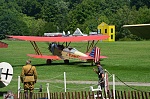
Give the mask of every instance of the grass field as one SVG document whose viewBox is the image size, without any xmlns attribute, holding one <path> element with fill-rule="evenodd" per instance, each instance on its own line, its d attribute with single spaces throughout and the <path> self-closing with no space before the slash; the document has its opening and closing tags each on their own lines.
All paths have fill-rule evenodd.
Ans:
<svg viewBox="0 0 150 99">
<path fill-rule="evenodd" d="M 149 65 L 150 61 L 150 41 L 121 41 L 119 42 L 99 42 L 97 46 L 101 48 L 101 54 L 104 55 L 108 56 L 108 58 L 101 61 L 101 63 L 104 69 L 105 69 L 110 72 L 109 73 L 117 75 L 122 81 L 127 82 L 150 82 L 150 71 L 149 73 L 150 67 Z M 46 89 L 46 83 L 50 83 L 50 91 L 52 92 L 59 91 L 57 92 L 64 91 L 62 82 L 58 82 L 58 80 L 63 80 L 63 73 L 66 72 L 67 80 L 70 81 L 97 81 L 97 75 L 93 72 L 92 68 L 97 67 L 95 66 L 91 66 L 91 64 L 89 63 L 80 62 L 79 60 L 70 60 L 70 64 L 67 65 L 62 62 L 64 61 L 53 61 L 52 65 L 45 65 L 46 61 L 47 60 L 30 58 L 32 60 L 32 64 L 36 66 L 38 74 L 38 81 L 40 81 L 36 83 L 35 87 L 40 87 L 38 86 L 42 85 L 45 91 Z M 13 67 L 14 71 L 13 78 L 11 82 L 7 87 L 3 88 L 0 89 L 0 92 L 4 92 L 10 90 L 14 93 L 18 92 L 17 91 L 17 79 L 20 74 L 23 65 L 25 65 L 25 62 L 29 57 L 25 54 L 34 53 L 34 51 L 30 43 L 29 42 L 21 41 L 12 41 L 4 40 L 3 42 L 9 44 L 9 48 L 1 48 L 0 51 L 0 62 L 5 62 L 3 61 L 10 63 Z M 67 84 L 67 91 L 74 91 L 89 90 L 91 84 Z M 79 43 L 72 43 L 71 46 L 74 47 L 83 52 L 85 52 L 86 47 L 87 43 L 85 42 L 81 42 Z M 41 43 L 36 43 L 38 44 L 40 49 L 43 54 L 49 54 L 49 52 L 47 49 L 48 45 L 44 42 L 39 42 Z M 125 90 L 133 90 L 125 86 L 116 86 L 116 89 Z M 138 86 L 140 87 L 133 87 L 144 91 L 149 91 L 150 87 L 142 87 Z M 111 82 L 112 78 L 110 78 Z"/>
</svg>

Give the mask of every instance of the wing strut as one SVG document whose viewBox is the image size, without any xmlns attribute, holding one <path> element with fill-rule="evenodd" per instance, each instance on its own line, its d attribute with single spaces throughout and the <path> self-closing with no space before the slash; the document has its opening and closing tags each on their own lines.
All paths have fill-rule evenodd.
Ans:
<svg viewBox="0 0 150 99">
<path fill-rule="evenodd" d="M 66 41 L 66 47 L 68 47 L 71 43 L 72 42 L 67 43 Z"/>
<path fill-rule="evenodd" d="M 91 43 L 91 45 L 89 40 L 88 43 L 86 53 L 93 49 L 99 41 L 99 39 L 95 44 L 94 41 L 95 41 L 94 39 Z"/>
<path fill-rule="evenodd" d="M 32 45 L 37 55 L 42 55 L 35 41 L 30 41 L 30 42 Z"/>
</svg>

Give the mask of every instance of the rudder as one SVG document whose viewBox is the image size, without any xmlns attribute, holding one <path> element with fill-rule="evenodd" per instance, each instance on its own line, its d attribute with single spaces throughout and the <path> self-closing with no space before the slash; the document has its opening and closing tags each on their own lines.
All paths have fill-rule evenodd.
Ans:
<svg viewBox="0 0 150 99">
<path fill-rule="evenodd" d="M 90 56 L 94 58 L 94 63 L 98 61 L 100 61 L 100 48 L 96 47 L 94 47 L 89 55 Z"/>
</svg>

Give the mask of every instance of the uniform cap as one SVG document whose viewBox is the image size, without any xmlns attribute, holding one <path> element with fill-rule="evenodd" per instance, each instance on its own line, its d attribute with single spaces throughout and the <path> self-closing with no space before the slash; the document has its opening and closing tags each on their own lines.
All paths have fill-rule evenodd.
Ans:
<svg viewBox="0 0 150 99">
<path fill-rule="evenodd" d="M 31 60 L 27 60 L 26 63 L 29 64 L 31 63 Z"/>
</svg>

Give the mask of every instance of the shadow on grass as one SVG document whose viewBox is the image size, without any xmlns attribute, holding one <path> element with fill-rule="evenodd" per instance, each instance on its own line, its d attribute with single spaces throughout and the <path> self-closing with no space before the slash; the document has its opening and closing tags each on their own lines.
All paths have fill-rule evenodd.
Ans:
<svg viewBox="0 0 150 99">
<path fill-rule="evenodd" d="M 91 63 L 81 61 L 77 61 L 75 62 L 69 62 L 68 64 L 66 63 L 61 62 L 57 63 L 53 62 L 49 65 L 47 64 L 31 64 L 34 66 L 67 66 L 65 65 L 73 66 L 84 67 L 88 67 L 95 66 L 95 64 L 92 65 Z M 21 65 L 13 65 L 13 67 L 16 67 L 21 66 L 21 67 L 25 65 L 23 64 L 19 64 Z M 102 66 L 105 66 L 103 63 Z"/>
<path fill-rule="evenodd" d="M 84 62 L 78 61 L 74 62 L 71 62 L 67 64 L 68 63 L 59 62 L 61 63 L 54 63 L 54 62 L 49 65 L 47 64 L 32 64 L 35 66 L 67 66 L 65 65 L 74 66 L 84 66 L 82 67 L 87 66 L 91 66 L 91 63 Z"/>
</svg>

